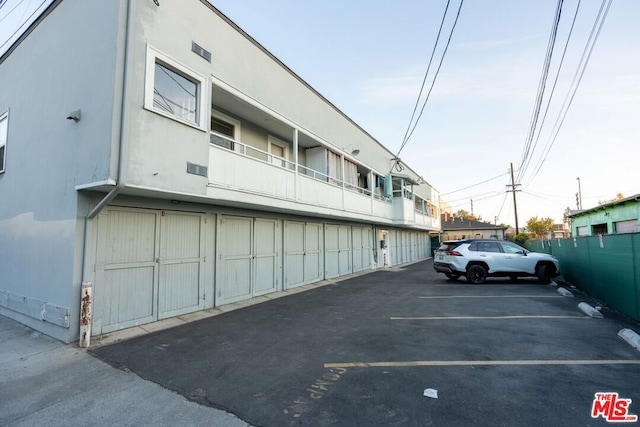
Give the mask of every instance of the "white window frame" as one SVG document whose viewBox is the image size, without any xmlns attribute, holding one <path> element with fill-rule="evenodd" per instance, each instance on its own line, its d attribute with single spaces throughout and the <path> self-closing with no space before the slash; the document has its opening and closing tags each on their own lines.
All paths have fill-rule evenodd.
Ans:
<svg viewBox="0 0 640 427">
<path fill-rule="evenodd" d="M 208 86 L 205 77 L 147 44 L 146 61 L 146 66 L 144 104 L 144 109 L 187 125 L 206 132 L 209 126 L 208 121 L 207 95 L 208 91 Z M 183 75 L 197 84 L 197 92 L 196 101 L 198 110 L 197 117 L 197 123 L 191 122 L 154 107 L 155 66 L 158 61 L 164 66 L 174 70 Z"/>
<path fill-rule="evenodd" d="M 211 116 L 221 121 L 226 122 L 234 126 L 234 134 L 232 138 L 237 142 L 241 142 L 241 123 L 240 121 L 225 114 L 217 110 L 213 109 L 211 111 Z"/>
<path fill-rule="evenodd" d="M 271 135 L 268 135 L 268 153 L 273 155 L 272 150 L 272 146 L 277 146 L 283 149 L 283 157 L 285 160 L 289 160 L 289 147 L 287 143 L 280 139 Z M 271 163 L 279 166 L 286 167 L 287 162 L 282 162 L 284 161 L 271 157 Z"/>
<path fill-rule="evenodd" d="M 4 142 L 1 143 L 0 148 L 4 147 L 3 154 L 0 164 L 1 165 L 0 174 L 4 173 L 6 170 L 6 158 L 7 148 L 6 148 L 8 137 L 8 129 L 9 113 L 9 109 L 0 114 L 0 123 L 6 120 L 6 131 L 3 136 Z"/>
</svg>

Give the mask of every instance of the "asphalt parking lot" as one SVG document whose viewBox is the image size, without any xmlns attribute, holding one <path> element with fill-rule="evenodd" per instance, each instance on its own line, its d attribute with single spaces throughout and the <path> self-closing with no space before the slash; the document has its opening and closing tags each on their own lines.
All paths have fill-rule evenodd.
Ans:
<svg viewBox="0 0 640 427">
<path fill-rule="evenodd" d="M 595 302 L 575 291 L 575 298 L 562 297 L 554 287 L 522 279 L 514 284 L 505 279 L 488 280 L 485 285 L 469 285 L 463 280 L 454 283 L 433 271 L 431 260 L 402 268 L 380 271 L 130 340 L 93 349 L 90 353 L 115 367 L 132 372 L 203 405 L 223 409 L 256 426 L 308 425 L 313 426 L 484 426 L 582 426 L 611 425 L 603 418 L 590 417 L 595 392 L 617 392 L 621 398 L 632 399 L 629 413 L 640 414 L 640 353 L 616 336 L 620 328 L 639 330 L 638 324 L 603 307 L 604 319 L 591 319 L 576 308 L 579 301 Z M 423 396 L 425 389 L 437 390 L 437 398 Z"/>
</svg>

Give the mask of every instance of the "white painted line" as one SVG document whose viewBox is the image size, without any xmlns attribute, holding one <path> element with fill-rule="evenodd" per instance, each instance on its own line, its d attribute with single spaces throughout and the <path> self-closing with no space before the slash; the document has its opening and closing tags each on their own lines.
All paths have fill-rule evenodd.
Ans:
<svg viewBox="0 0 640 427">
<path fill-rule="evenodd" d="M 440 360 L 430 361 L 385 362 L 355 362 L 333 363 L 325 363 L 323 368 L 361 368 L 384 367 L 420 367 L 443 366 L 528 366 L 563 365 L 640 365 L 640 360 L 635 360 L 630 360 L 494 360 L 488 361 L 484 360 L 456 361 L 444 361 Z"/>
<path fill-rule="evenodd" d="M 559 316 L 529 315 L 514 315 L 510 316 L 461 316 L 457 317 L 453 316 L 437 317 L 390 317 L 390 320 L 501 320 L 524 319 L 589 319 L 588 317 L 582 316 Z"/>
<path fill-rule="evenodd" d="M 463 295 L 459 296 L 422 296 L 417 298 L 422 299 L 451 299 L 462 298 L 460 299 L 467 298 L 561 298 L 561 295 L 497 295 L 493 296 L 489 295 L 478 295 L 474 296 L 470 295 Z"/>
</svg>

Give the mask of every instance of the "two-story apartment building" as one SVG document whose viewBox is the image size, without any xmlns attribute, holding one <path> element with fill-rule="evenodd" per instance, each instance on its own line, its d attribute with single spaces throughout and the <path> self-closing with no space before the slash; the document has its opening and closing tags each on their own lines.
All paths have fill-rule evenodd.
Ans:
<svg viewBox="0 0 640 427">
<path fill-rule="evenodd" d="M 159 1 L 149 0 L 55 0 L 0 60 L 0 313 L 68 343 L 79 338 L 81 283 L 93 285 L 93 335 L 100 334 L 352 273 L 429 257 L 429 231 L 439 231 L 438 191 L 206 0 Z"/>
</svg>

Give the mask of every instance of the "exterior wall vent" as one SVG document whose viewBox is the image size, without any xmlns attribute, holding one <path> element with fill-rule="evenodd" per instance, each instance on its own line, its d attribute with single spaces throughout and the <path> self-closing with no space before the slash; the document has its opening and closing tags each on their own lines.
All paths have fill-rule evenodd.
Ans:
<svg viewBox="0 0 640 427">
<path fill-rule="evenodd" d="M 200 46 L 196 43 L 192 41 L 192 52 L 196 53 L 196 54 L 204 59 L 210 63 L 211 63 L 211 53 L 205 49 Z"/>
<path fill-rule="evenodd" d="M 205 166 L 203 166 L 187 162 L 187 173 L 206 177 L 208 176 L 208 168 Z"/>
</svg>

